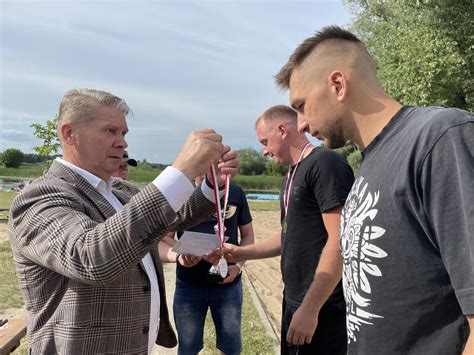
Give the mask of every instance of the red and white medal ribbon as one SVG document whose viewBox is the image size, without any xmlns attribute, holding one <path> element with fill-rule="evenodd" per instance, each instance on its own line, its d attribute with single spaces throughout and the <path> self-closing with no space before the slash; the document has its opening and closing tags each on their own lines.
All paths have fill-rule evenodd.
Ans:
<svg viewBox="0 0 474 355">
<path fill-rule="evenodd" d="M 290 175 L 290 170 L 288 170 L 283 199 L 284 206 L 285 212 L 285 219 L 287 218 L 288 212 L 289 200 L 291 192 L 292 187 L 296 173 L 298 167 L 303 157 L 306 150 L 311 144 L 309 141 L 303 148 L 299 157 L 296 165 Z"/>
<path fill-rule="evenodd" d="M 224 224 L 229 192 L 229 185 L 230 179 L 229 175 L 226 175 L 225 183 L 224 196 L 224 204 L 222 210 L 218 191 L 216 170 L 214 165 L 211 165 L 211 175 L 212 179 L 214 196 L 216 208 L 217 226 L 217 233 L 220 240 L 221 256 L 218 266 L 221 277 L 224 278 L 227 276 L 228 266 L 226 261 L 223 255 L 223 250 L 225 239 L 225 229 Z"/>
</svg>

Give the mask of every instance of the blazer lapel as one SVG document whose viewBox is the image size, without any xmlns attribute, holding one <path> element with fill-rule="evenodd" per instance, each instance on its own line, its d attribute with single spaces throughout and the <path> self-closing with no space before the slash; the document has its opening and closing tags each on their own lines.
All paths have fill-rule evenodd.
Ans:
<svg viewBox="0 0 474 355">
<path fill-rule="evenodd" d="M 54 175 L 71 184 L 83 194 L 85 201 L 89 201 L 90 205 L 96 206 L 104 217 L 106 219 L 114 215 L 116 211 L 112 205 L 91 185 L 80 175 L 75 172 L 71 169 L 60 163 L 54 160 L 47 174 L 49 173 Z"/>
</svg>

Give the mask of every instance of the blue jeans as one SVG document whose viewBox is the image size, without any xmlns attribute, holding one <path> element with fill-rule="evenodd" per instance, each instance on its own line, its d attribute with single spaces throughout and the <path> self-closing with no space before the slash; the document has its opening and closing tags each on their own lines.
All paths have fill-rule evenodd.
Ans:
<svg viewBox="0 0 474 355">
<path fill-rule="evenodd" d="M 227 355 L 240 354 L 242 349 L 241 340 L 241 318 L 242 302 L 243 298 L 241 281 L 231 286 L 219 288 L 196 286 L 184 281 L 177 279 L 173 305 L 174 318 L 178 335 L 178 355 L 193 355 L 198 353 L 203 347 L 203 339 L 204 325 L 208 308 L 210 308 L 216 331 L 216 347 Z"/>
</svg>

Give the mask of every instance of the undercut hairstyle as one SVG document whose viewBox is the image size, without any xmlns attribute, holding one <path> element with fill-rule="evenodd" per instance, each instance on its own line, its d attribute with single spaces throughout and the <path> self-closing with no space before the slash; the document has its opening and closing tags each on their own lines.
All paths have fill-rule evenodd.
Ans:
<svg viewBox="0 0 474 355">
<path fill-rule="evenodd" d="M 266 110 L 263 114 L 258 117 L 255 123 L 255 130 L 262 121 L 266 123 L 272 122 L 280 119 L 285 119 L 289 122 L 296 124 L 297 120 L 297 114 L 291 107 L 284 105 L 276 105 Z"/>
<path fill-rule="evenodd" d="M 58 133 L 60 137 L 59 131 L 61 124 L 66 123 L 81 125 L 94 119 L 97 113 L 97 109 L 101 107 L 111 107 L 120 110 L 126 118 L 130 112 L 129 107 L 123 99 L 107 92 L 90 89 L 72 89 L 65 94 L 61 102 L 57 121 Z"/>
<path fill-rule="evenodd" d="M 282 89 L 288 89 L 289 87 L 290 79 L 294 69 L 299 67 L 310 54 L 320 45 L 324 42 L 331 41 L 341 41 L 350 42 L 361 45 L 365 48 L 365 45 L 352 33 L 339 27 L 340 26 L 330 26 L 324 27 L 313 36 L 306 39 L 297 47 L 287 62 L 274 77 L 278 87 Z"/>
</svg>

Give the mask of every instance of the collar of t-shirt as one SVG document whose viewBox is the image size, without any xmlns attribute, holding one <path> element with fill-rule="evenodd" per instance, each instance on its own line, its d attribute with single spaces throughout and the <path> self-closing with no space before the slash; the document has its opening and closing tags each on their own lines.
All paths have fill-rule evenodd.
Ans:
<svg viewBox="0 0 474 355">
<path fill-rule="evenodd" d="M 148 352 L 151 353 L 155 343 L 159 327 L 159 312 L 160 302 L 158 280 L 153 260 L 151 257 L 150 253 L 147 253 L 141 262 L 141 264 L 147 275 L 150 283 L 151 292 L 150 309 L 150 314 L 148 348 Z M 122 203 L 117 198 L 112 192 L 112 180 L 111 178 L 106 182 L 98 177 L 83 169 L 78 167 L 71 163 L 57 157 L 57 161 L 66 166 L 84 178 L 90 184 L 113 206 L 116 211 L 120 211 L 123 207 Z"/>
</svg>

